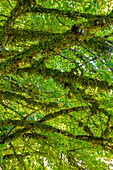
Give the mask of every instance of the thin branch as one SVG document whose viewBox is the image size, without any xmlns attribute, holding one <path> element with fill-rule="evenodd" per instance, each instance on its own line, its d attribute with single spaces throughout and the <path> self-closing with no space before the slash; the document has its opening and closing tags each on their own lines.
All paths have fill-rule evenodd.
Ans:
<svg viewBox="0 0 113 170">
<path fill-rule="evenodd" d="M 61 24 L 64 26 L 69 27 L 67 28 L 71 28 L 65 24 L 60 20 L 58 16 L 56 16 L 56 18 L 59 22 Z"/>
<path fill-rule="evenodd" d="M 7 0 L 9 4 L 11 7 L 12 8 L 13 8 L 9 0 Z"/>
<path fill-rule="evenodd" d="M 91 119 L 96 127 L 97 127 L 96 123 L 95 122 L 87 110 L 85 105 L 80 101 L 80 102 L 82 105 L 85 111 Z M 77 90 L 79 95 L 81 95 L 81 92 L 74 86 L 73 82 L 71 82 L 72 86 Z"/>
<path fill-rule="evenodd" d="M 10 141 L 11 148 L 12 146 L 14 153 L 15 156 L 18 160 L 23 166 L 25 170 L 26 170 L 26 167 L 24 161 L 23 161 L 18 157 L 18 153 L 17 155 L 14 147 L 11 143 Z"/>
<path fill-rule="evenodd" d="M 8 109 L 11 110 L 16 113 L 21 117 L 23 117 L 22 114 L 12 108 L 12 107 L 7 105 L 0 101 L 0 103 L 3 107 Z"/>
<path fill-rule="evenodd" d="M 0 17 L 1 16 L 8 18 L 10 17 L 6 15 L 0 13 Z M 0 21 L 1 21 L 1 20 L 0 19 Z"/>
<path fill-rule="evenodd" d="M 23 120 L 28 120 L 32 114 L 33 114 L 39 110 L 36 110 L 34 111 L 23 118 Z"/>
<path fill-rule="evenodd" d="M 72 62 L 72 63 L 76 63 L 75 60 L 71 59 L 72 58 L 67 57 L 62 54 L 58 52 L 57 52 L 53 49 L 54 52 L 58 55 L 59 55 L 65 59 L 66 59 Z"/>
<path fill-rule="evenodd" d="M 76 38 L 77 41 L 89 52 L 101 61 L 101 63 L 102 63 L 106 66 L 113 72 L 113 68 L 107 66 L 107 64 L 102 61 L 98 56 L 86 47 Z"/>
<path fill-rule="evenodd" d="M 107 40 L 103 39 L 105 43 L 109 46 L 113 48 L 113 45 L 108 42 Z"/>
</svg>

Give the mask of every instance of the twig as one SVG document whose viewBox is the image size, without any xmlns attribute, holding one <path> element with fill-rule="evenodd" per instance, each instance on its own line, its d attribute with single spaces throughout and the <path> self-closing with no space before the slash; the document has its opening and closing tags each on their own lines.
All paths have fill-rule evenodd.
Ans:
<svg viewBox="0 0 113 170">
<path fill-rule="evenodd" d="M 88 111 L 87 113 L 87 110 L 83 103 L 81 102 L 82 105 L 85 111 L 91 119 L 96 127 L 97 127 L 97 126 L 93 119 L 89 113 Z M 71 82 L 72 86 L 77 90 L 79 95 L 82 93 L 74 86 L 73 82 Z"/>
<path fill-rule="evenodd" d="M 59 55 L 65 59 L 66 59 L 72 62 L 72 63 L 76 63 L 74 60 L 61 54 L 62 53 L 56 52 L 54 49 L 53 51 L 58 55 Z"/>
<path fill-rule="evenodd" d="M 107 66 L 107 64 L 102 61 L 98 56 L 86 47 L 78 40 L 78 38 L 75 39 L 89 52 L 101 61 L 101 63 L 102 63 L 106 66 L 112 71 L 113 71 L 113 68 Z"/>
</svg>

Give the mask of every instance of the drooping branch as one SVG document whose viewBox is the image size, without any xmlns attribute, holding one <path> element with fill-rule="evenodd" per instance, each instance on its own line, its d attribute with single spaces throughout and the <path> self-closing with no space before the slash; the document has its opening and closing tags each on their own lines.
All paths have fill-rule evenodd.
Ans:
<svg viewBox="0 0 113 170">
<path fill-rule="evenodd" d="M 72 19 L 77 19 L 77 17 L 82 17 L 88 19 L 99 19 L 103 18 L 106 19 L 107 17 L 107 15 L 94 15 L 90 14 L 82 13 L 75 11 L 68 11 L 50 8 L 45 8 L 41 6 L 37 6 L 39 7 L 35 7 L 31 8 L 31 12 L 38 13 L 38 12 L 41 13 L 46 13 L 59 16 L 59 17 L 62 16 L 60 17 L 64 16 L 65 18 L 65 16 Z M 111 18 L 110 14 L 109 16 L 108 14 L 108 19 L 110 17 Z"/>
<path fill-rule="evenodd" d="M 24 134 L 25 133 L 35 128 L 37 129 L 39 128 L 42 132 L 46 133 L 45 132 L 55 133 L 55 132 L 59 134 L 62 134 L 64 136 L 75 139 L 81 140 L 92 143 L 93 144 L 101 145 L 106 148 L 108 148 L 108 146 L 102 142 L 107 142 L 112 143 L 112 138 L 110 141 L 110 139 L 108 140 L 101 137 L 90 136 L 86 135 L 76 135 L 64 130 L 59 129 L 50 125 L 49 125 L 42 123 L 37 122 L 31 123 L 27 121 L 12 120 L 8 120 L 8 122 L 6 119 L 5 123 L 6 125 L 6 122 L 14 125 L 23 126 L 21 127 L 25 126 L 25 128 L 17 130 L 17 131 L 12 134 L 2 141 L 0 141 L 1 144 L 15 140 L 18 138 L 22 137 Z M 2 122 L 2 125 L 3 123 L 5 121 L 0 121 L 0 123 Z"/>
<path fill-rule="evenodd" d="M 20 74 L 20 75 L 24 73 L 25 72 L 29 72 L 27 73 L 32 74 L 34 71 L 37 75 L 40 74 L 45 78 L 50 78 L 52 77 L 56 83 L 57 82 L 58 84 L 62 84 L 69 83 L 72 81 L 73 83 L 77 83 L 81 84 L 85 88 L 89 86 L 93 88 L 99 87 L 100 89 L 109 90 L 113 88 L 113 85 L 108 85 L 108 82 L 106 81 L 96 79 L 88 77 L 89 76 L 85 76 L 77 75 L 75 74 L 76 70 L 74 69 L 73 69 L 69 72 L 62 72 L 59 70 L 50 68 L 46 68 L 44 65 L 44 64 L 40 63 L 41 65 L 38 64 L 38 68 L 37 65 L 33 65 L 30 67 L 28 67 L 21 69 L 18 70 L 18 74 Z"/>
<path fill-rule="evenodd" d="M 63 116 L 68 114 L 69 113 L 75 111 L 77 112 L 84 109 L 83 108 L 82 106 L 79 107 L 75 107 L 67 109 L 63 109 L 59 111 L 52 113 L 48 114 L 38 121 L 40 123 L 42 123 L 46 121 L 50 120 L 59 116 L 63 115 Z"/>
</svg>

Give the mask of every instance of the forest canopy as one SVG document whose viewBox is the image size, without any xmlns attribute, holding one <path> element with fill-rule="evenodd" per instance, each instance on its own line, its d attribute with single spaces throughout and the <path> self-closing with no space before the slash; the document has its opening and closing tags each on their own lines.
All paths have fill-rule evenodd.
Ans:
<svg viewBox="0 0 113 170">
<path fill-rule="evenodd" d="M 1 0 L 0 3 L 0 168 L 4 170 L 11 169 L 34 169 L 51 169 L 55 170 L 59 169 L 63 170 L 74 169 L 95 170 L 111 169 L 110 161 L 113 157 L 113 97 L 112 93 L 113 87 L 113 5 L 111 0 L 76 0 L 58 0 Z"/>
</svg>

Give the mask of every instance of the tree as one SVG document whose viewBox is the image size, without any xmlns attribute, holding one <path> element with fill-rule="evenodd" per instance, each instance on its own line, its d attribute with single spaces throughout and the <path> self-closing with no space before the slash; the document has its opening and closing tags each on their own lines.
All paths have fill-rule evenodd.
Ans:
<svg viewBox="0 0 113 170">
<path fill-rule="evenodd" d="M 113 98 L 112 94 L 113 84 L 113 60 L 112 56 L 113 44 L 112 32 L 113 20 L 112 2 L 110 0 L 102 1 L 92 1 L 84 0 L 72 1 L 70 0 L 62 1 L 52 0 L 54 1 L 30 0 L 2 0 L 0 2 L 1 10 L 0 14 L 1 18 L 0 23 L 0 88 L 0 114 L 0 163 L 1 169 L 62 169 L 110 169 L 109 165 L 100 159 L 103 158 L 107 160 L 112 159 L 113 149 L 113 114 L 112 110 Z"/>
</svg>

